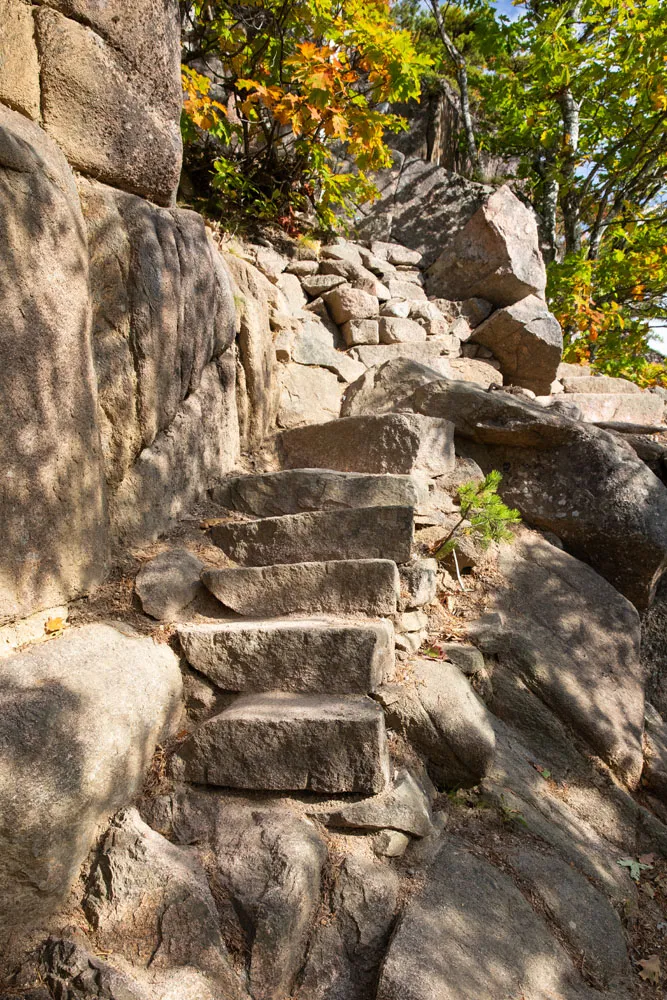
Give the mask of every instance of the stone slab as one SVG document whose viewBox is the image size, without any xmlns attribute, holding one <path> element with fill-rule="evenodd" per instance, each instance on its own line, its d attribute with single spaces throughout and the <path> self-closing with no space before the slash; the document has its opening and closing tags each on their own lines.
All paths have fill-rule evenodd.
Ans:
<svg viewBox="0 0 667 1000">
<path fill-rule="evenodd" d="M 399 586 L 398 571 L 395 563 L 388 560 L 350 560 L 326 562 L 312 562 L 264 567 L 204 571 L 202 581 L 221 603 L 232 610 L 247 616 L 277 616 L 302 612 L 352 613 L 360 611 L 373 615 L 384 615 L 395 613 Z"/>
<path fill-rule="evenodd" d="M 241 697 L 227 710 L 200 726 L 179 748 L 175 764 L 186 780 L 204 784 L 236 788 L 279 791 L 310 791 L 322 793 L 378 793 L 385 789 L 389 779 L 389 763 L 383 712 L 375 702 L 364 697 L 337 698 L 280 692 Z"/>
<path fill-rule="evenodd" d="M 410 474 L 418 471 L 438 476 L 454 467 L 453 424 L 444 420 L 425 422 L 412 414 L 388 414 L 347 417 L 321 424 L 297 428 L 283 433 L 280 440 L 285 467 L 298 468 L 318 467 L 343 471 Z"/>
<path fill-rule="evenodd" d="M 222 689 L 229 691 L 263 691 L 279 689 L 286 691 L 345 693 L 366 693 L 374 691 L 383 678 L 391 676 L 394 667 L 393 628 L 388 620 L 367 621 L 320 617 L 192 624 L 179 627 L 178 635 L 188 662 Z"/>
<path fill-rule="evenodd" d="M 402 475 L 378 475 L 340 472 L 323 469 L 290 469 L 277 472 L 231 477 L 224 480 L 210 491 L 211 499 L 230 509 L 263 517 L 269 517 L 306 511 L 358 507 L 387 506 L 400 506 L 415 507 L 424 494 L 424 488 L 413 477 Z"/>
<path fill-rule="evenodd" d="M 410 558 L 413 535 L 413 509 L 408 507 L 389 506 L 305 512 L 242 522 L 234 521 L 213 526 L 209 531 L 212 541 L 237 563 L 248 566 L 266 566 L 276 564 L 334 560 L 386 558 L 398 563 L 406 562 Z"/>
</svg>

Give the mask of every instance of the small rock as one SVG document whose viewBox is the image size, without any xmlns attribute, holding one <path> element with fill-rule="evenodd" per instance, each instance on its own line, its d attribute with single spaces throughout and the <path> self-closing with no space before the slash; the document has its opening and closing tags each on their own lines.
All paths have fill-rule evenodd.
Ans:
<svg viewBox="0 0 667 1000">
<path fill-rule="evenodd" d="M 430 558 L 428 559 L 416 559 L 400 567 L 399 572 L 401 589 L 398 607 L 402 610 L 407 610 L 424 606 L 433 602 L 436 598 L 438 565 L 437 560 Z"/>
<path fill-rule="evenodd" d="M 386 344 L 405 343 L 420 343 L 426 341 L 427 335 L 422 326 L 410 319 L 381 316 L 379 323 L 379 338 L 381 343 Z"/>
<path fill-rule="evenodd" d="M 330 312 L 333 319 L 339 326 L 351 320 L 358 320 L 372 318 L 379 314 L 379 304 L 377 298 L 348 284 L 344 284 L 324 294 L 323 298 Z"/>
<path fill-rule="evenodd" d="M 204 563 L 186 549 L 176 548 L 162 553 L 144 565 L 137 575 L 135 582 L 135 590 L 145 613 L 158 620 L 168 620 L 174 617 L 203 592 L 200 578 Z"/>
<path fill-rule="evenodd" d="M 394 857 L 401 857 L 405 852 L 410 842 L 410 837 L 400 831 L 387 829 L 379 832 L 374 839 L 373 848 L 377 856 Z"/>
<path fill-rule="evenodd" d="M 302 278 L 307 276 L 317 274 L 319 267 L 319 262 L 316 260 L 296 260 L 291 262 L 287 265 L 286 270 L 289 273 L 295 274 Z"/>
<path fill-rule="evenodd" d="M 422 254 L 415 250 L 410 249 L 400 244 L 380 241 L 372 241 L 370 245 L 370 252 L 377 258 L 386 260 L 390 263 L 396 266 L 406 265 L 415 266 L 420 264 L 422 259 Z"/>
<path fill-rule="evenodd" d="M 417 300 L 426 299 L 426 293 L 420 285 L 410 281 L 403 280 L 398 278 L 392 278 L 387 281 L 387 287 L 391 298 L 401 298 L 409 300 Z"/>
<path fill-rule="evenodd" d="M 334 274 L 316 274 L 302 279 L 302 286 L 308 295 L 312 298 L 316 298 L 333 289 L 341 285 L 346 283 L 346 277 Z"/>
<path fill-rule="evenodd" d="M 382 316 L 406 319 L 410 316 L 412 304 L 410 300 L 404 299 L 392 298 L 382 304 L 380 312 Z"/>
<path fill-rule="evenodd" d="M 365 319 L 363 320 L 351 320 L 342 325 L 341 330 L 346 345 L 349 347 L 366 344 L 379 344 L 379 324 L 377 320 L 373 319 Z"/>
</svg>

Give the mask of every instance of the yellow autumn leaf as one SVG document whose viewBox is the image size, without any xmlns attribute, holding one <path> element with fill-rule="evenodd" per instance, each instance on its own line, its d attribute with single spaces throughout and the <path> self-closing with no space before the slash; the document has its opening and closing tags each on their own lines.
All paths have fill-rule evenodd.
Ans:
<svg viewBox="0 0 667 1000">
<path fill-rule="evenodd" d="M 64 629 L 65 621 L 62 617 L 58 616 L 47 619 L 44 625 L 44 629 L 45 633 L 50 634 L 58 633 Z"/>
</svg>

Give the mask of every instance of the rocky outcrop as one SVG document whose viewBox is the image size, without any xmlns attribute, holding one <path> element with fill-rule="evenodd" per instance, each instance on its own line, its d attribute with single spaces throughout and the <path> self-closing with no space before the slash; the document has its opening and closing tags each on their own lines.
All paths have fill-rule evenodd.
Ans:
<svg viewBox="0 0 667 1000">
<path fill-rule="evenodd" d="M 169 731 L 180 715 L 181 678 L 176 655 L 166 646 L 107 625 L 92 625 L 68 631 L 63 636 L 31 647 L 3 660 L 0 726 L 0 885 L 3 904 L 0 910 L 0 939 L 3 944 L 11 933 L 38 925 L 61 905 L 90 848 L 100 824 L 135 795 L 140 788 L 157 742 Z"/>
<path fill-rule="evenodd" d="M 419 412 L 452 420 L 462 447 L 471 449 L 483 468 L 503 471 L 502 493 L 507 503 L 518 508 L 528 523 L 557 533 L 571 554 L 586 561 L 641 610 L 649 604 L 667 563 L 667 490 L 621 438 L 503 392 L 485 392 L 473 385 L 443 380 L 416 390 L 412 405 Z"/>
<path fill-rule="evenodd" d="M 496 311 L 473 331 L 470 340 L 489 348 L 500 364 L 500 369 L 507 384 L 519 386 L 529 389 L 537 395 L 548 395 L 555 379 L 563 348 L 563 338 L 559 323 L 548 310 L 543 300 L 535 295 L 529 295 L 514 304 Z"/>
<path fill-rule="evenodd" d="M 497 654 L 501 662 L 519 675 L 525 683 L 565 724 L 571 726 L 630 786 L 637 787 L 643 766 L 642 735 L 644 723 L 644 671 L 639 657 L 640 635 L 639 617 L 633 606 L 590 568 L 535 534 L 523 532 L 515 544 L 500 548 L 499 569 L 507 582 L 494 590 L 488 616 L 475 625 L 474 638 L 485 652 Z"/>
<path fill-rule="evenodd" d="M 4 477 L 0 505 L 4 539 L 0 568 L 0 620 L 27 615 L 34 610 L 58 604 L 94 587 L 103 578 L 107 559 L 107 520 L 100 437 L 96 419 L 97 389 L 92 350 L 88 258 L 85 229 L 74 178 L 61 152 L 37 125 L 0 105 L 0 237 L 4 248 L 0 268 L 0 298 L 3 302 L 0 323 L 0 381 L 4 418 L 0 449 Z"/>
<path fill-rule="evenodd" d="M 536 294 L 543 297 L 546 284 L 546 272 L 540 251 L 536 220 L 533 212 L 519 201 L 506 185 L 493 194 L 456 235 L 449 240 L 443 252 L 429 270 L 427 276 L 427 287 L 430 294 L 453 300 L 480 297 L 499 307 L 507 307 L 528 296 Z"/>
</svg>

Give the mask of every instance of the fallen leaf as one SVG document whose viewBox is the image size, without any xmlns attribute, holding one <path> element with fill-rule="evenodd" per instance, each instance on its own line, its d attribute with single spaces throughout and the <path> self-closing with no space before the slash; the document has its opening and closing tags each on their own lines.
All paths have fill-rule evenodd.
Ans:
<svg viewBox="0 0 667 1000">
<path fill-rule="evenodd" d="M 47 620 L 44 625 L 44 631 L 48 634 L 53 634 L 62 631 L 65 625 L 65 620 L 61 617 L 52 617 Z"/>
<path fill-rule="evenodd" d="M 637 964 L 642 967 L 639 973 L 641 979 L 659 984 L 661 980 L 661 970 L 659 958 L 656 954 L 646 959 L 639 960 Z"/>
</svg>

